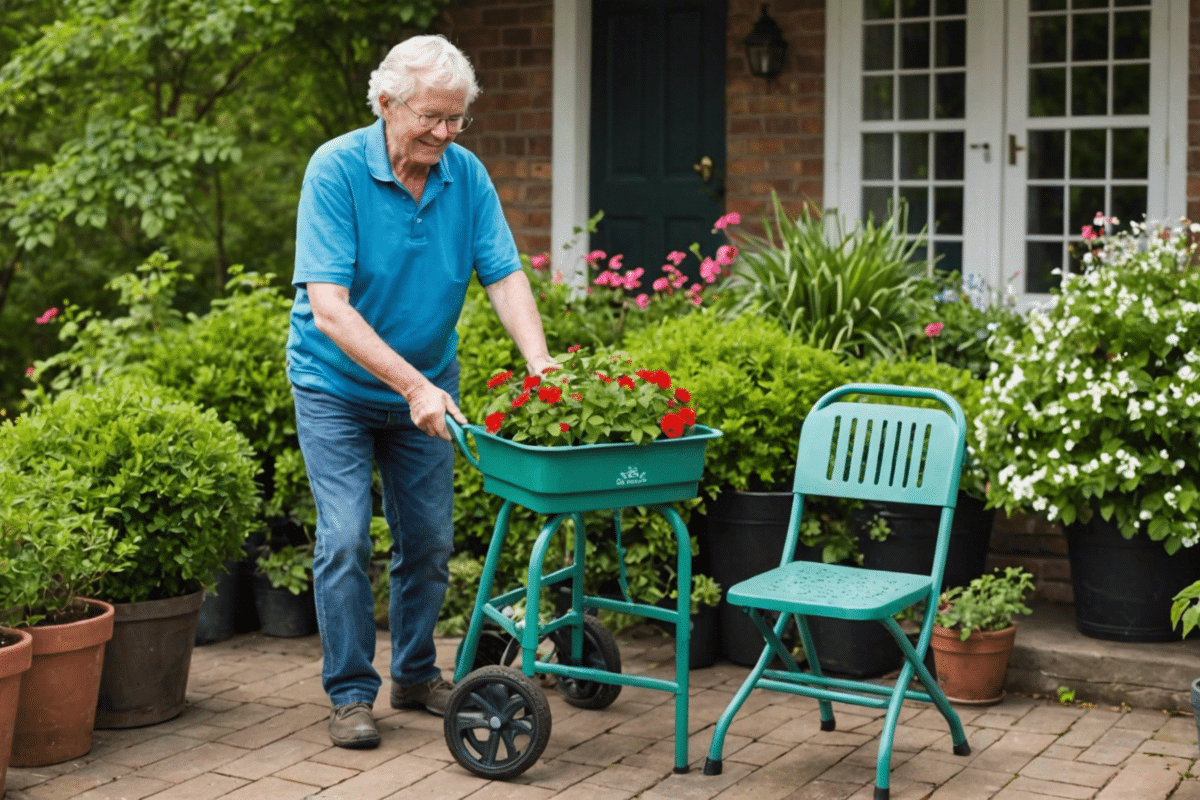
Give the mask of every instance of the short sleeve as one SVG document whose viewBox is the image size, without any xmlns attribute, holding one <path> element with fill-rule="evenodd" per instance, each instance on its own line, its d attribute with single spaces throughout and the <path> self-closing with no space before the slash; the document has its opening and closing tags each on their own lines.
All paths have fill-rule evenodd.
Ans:
<svg viewBox="0 0 1200 800">
<path fill-rule="evenodd" d="M 356 260 L 357 233 L 353 196 L 349 181 L 342 176 L 335 163 L 314 157 L 306 173 L 297 212 L 296 252 L 293 284 L 299 286 L 312 282 L 335 283 L 349 288 L 353 279 Z"/>
</svg>

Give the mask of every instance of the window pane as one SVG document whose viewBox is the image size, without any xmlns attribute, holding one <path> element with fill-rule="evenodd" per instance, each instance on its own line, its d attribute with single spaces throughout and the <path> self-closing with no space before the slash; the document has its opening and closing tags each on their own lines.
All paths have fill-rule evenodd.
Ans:
<svg viewBox="0 0 1200 800">
<path fill-rule="evenodd" d="M 1108 44 L 1108 37 L 1109 33 L 1107 12 L 1100 14 L 1081 14 L 1073 16 L 1072 58 L 1076 61 L 1092 61 L 1105 60 L 1109 57 Z"/>
<path fill-rule="evenodd" d="M 900 199 L 908 205 L 908 221 L 906 232 L 910 234 L 915 234 L 920 232 L 928 225 L 929 217 L 927 190 L 923 185 L 918 187 L 901 187 L 900 192 Z"/>
<path fill-rule="evenodd" d="M 901 133 L 899 137 L 900 163 L 900 180 L 925 179 L 929 177 L 929 162 L 928 155 L 929 133 Z"/>
<path fill-rule="evenodd" d="M 1062 10 L 1066 8 L 1066 0 L 1030 0 L 1030 11 L 1051 11 Z"/>
<path fill-rule="evenodd" d="M 1029 59 L 1031 64 L 1044 63 L 1060 63 L 1066 61 L 1066 24 L 1067 18 L 1064 14 L 1054 16 L 1033 18 L 1030 22 L 1030 52 Z"/>
<path fill-rule="evenodd" d="M 938 241 L 935 245 L 934 254 L 937 269 L 947 272 L 958 272 L 961 276 L 962 270 L 962 256 L 963 246 L 961 242 Z"/>
<path fill-rule="evenodd" d="M 953 15 L 966 13 L 966 0 L 938 0 L 936 13 L 939 15 Z"/>
<path fill-rule="evenodd" d="M 872 120 L 893 119 L 893 78 L 889 76 L 865 76 L 863 80 L 863 120 Z"/>
<path fill-rule="evenodd" d="M 890 187 L 864 187 L 862 195 L 862 216 L 863 220 L 873 219 L 878 225 L 889 219 L 892 197 L 892 191 Z"/>
<path fill-rule="evenodd" d="M 888 70 L 894 68 L 894 26 L 890 25 L 872 25 L 864 26 L 863 33 L 863 54 L 864 70 Z"/>
<path fill-rule="evenodd" d="M 956 67 L 965 66 L 966 20 L 939 21 L 936 25 L 936 67 Z"/>
<path fill-rule="evenodd" d="M 1150 58 L 1150 11 L 1119 12 L 1114 15 L 1114 58 L 1122 59 Z"/>
<path fill-rule="evenodd" d="M 1061 276 L 1052 274 L 1053 270 L 1062 269 L 1063 244 L 1058 242 L 1027 242 L 1025 291 L 1032 293 L 1048 293 L 1050 289 L 1061 284 Z"/>
<path fill-rule="evenodd" d="M 1105 213 L 1106 208 L 1105 199 L 1105 190 L 1103 186 L 1073 186 L 1070 191 L 1070 211 L 1068 229 L 1069 235 L 1078 235 L 1084 226 L 1092 224 L 1096 215 L 1100 213 Z"/>
<path fill-rule="evenodd" d="M 1071 133 L 1070 175 L 1072 179 L 1106 179 L 1106 130 L 1078 130 Z"/>
<path fill-rule="evenodd" d="M 935 82 L 936 92 L 935 116 L 939 119 L 963 119 L 965 115 L 965 73 L 961 72 L 937 73 Z"/>
<path fill-rule="evenodd" d="M 930 8 L 929 0 L 901 0 L 900 7 L 901 17 L 907 17 L 928 16 Z"/>
<path fill-rule="evenodd" d="M 924 22 L 917 23 L 907 23 L 900 26 L 901 53 L 900 57 L 902 69 L 921 69 L 928 68 L 930 63 L 930 29 L 928 23 Z"/>
<path fill-rule="evenodd" d="M 935 199 L 934 203 L 936 227 L 936 232 L 940 234 L 961 234 L 963 227 L 963 188 L 959 186 L 935 187 L 934 192 Z"/>
<path fill-rule="evenodd" d="M 964 162 L 965 152 L 964 147 L 965 135 L 962 131 L 936 132 L 934 145 L 935 177 L 940 180 L 962 180 L 964 175 Z"/>
<path fill-rule="evenodd" d="M 1119 179 L 1145 179 L 1148 175 L 1148 128 L 1134 128 L 1132 129 L 1114 129 L 1113 135 L 1112 177 Z"/>
<path fill-rule="evenodd" d="M 1071 69 L 1072 90 L 1072 103 L 1071 110 L 1073 115 L 1105 115 L 1107 111 L 1107 66 L 1076 67 Z"/>
<path fill-rule="evenodd" d="M 1063 219 L 1063 188 L 1058 186 L 1030 186 L 1027 193 L 1027 232 L 1031 234 L 1053 234 L 1060 235 L 1064 232 Z"/>
<path fill-rule="evenodd" d="M 892 19 L 895 15 L 895 4 L 894 0 L 864 0 L 864 19 Z"/>
<path fill-rule="evenodd" d="M 1073 0 L 1072 7 L 1076 9 L 1107 8 L 1109 4 L 1107 0 Z"/>
<path fill-rule="evenodd" d="M 866 180 L 891 180 L 893 176 L 893 160 L 892 135 L 887 133 L 869 133 L 863 135 L 862 177 Z"/>
<path fill-rule="evenodd" d="M 1114 95 L 1113 114 L 1149 114 L 1149 64 L 1134 64 L 1132 65 L 1116 65 L 1113 69 Z"/>
<path fill-rule="evenodd" d="M 928 74 L 900 75 L 900 119 L 930 119 L 929 78 Z"/>
<path fill-rule="evenodd" d="M 1028 177 L 1032 179 L 1060 179 L 1065 177 L 1065 132 L 1052 131 L 1028 131 Z"/>
<path fill-rule="evenodd" d="M 1033 117 L 1054 116 L 1061 116 L 1065 115 L 1066 79 L 1066 72 L 1064 68 L 1030 69 L 1029 98 L 1029 115 Z"/>
<path fill-rule="evenodd" d="M 1145 186 L 1119 186 L 1112 189 L 1112 202 L 1111 215 L 1117 217 L 1124 226 L 1133 221 L 1141 222 L 1145 220 L 1147 208 L 1147 190 Z"/>
</svg>

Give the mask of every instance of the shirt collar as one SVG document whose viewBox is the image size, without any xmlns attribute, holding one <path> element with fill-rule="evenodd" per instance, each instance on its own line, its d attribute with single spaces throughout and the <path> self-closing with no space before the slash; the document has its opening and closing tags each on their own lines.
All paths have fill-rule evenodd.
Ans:
<svg viewBox="0 0 1200 800">
<path fill-rule="evenodd" d="M 369 128 L 366 143 L 366 160 L 369 171 L 373 178 L 382 182 L 399 183 L 393 173 L 391 165 L 387 152 L 384 123 L 381 117 Z M 431 169 L 430 178 L 436 176 L 445 184 L 451 184 L 453 179 L 448 169 L 444 166 L 446 161 L 445 154 Z"/>
</svg>

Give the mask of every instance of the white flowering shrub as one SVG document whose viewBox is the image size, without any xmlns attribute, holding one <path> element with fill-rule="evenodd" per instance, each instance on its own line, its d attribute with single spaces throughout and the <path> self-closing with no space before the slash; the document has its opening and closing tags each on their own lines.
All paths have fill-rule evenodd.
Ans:
<svg viewBox="0 0 1200 800">
<path fill-rule="evenodd" d="M 975 420 L 992 479 L 988 504 L 1010 511 L 1037 511 L 1064 525 L 1089 520 L 1095 509 L 1127 538 L 1143 531 L 1172 553 L 1200 542 L 1197 495 L 1200 460 L 1200 275 L 1193 235 L 1200 232 L 1200 225 L 1184 219 L 1178 227 L 1133 224 L 1132 231 L 1091 241 L 1084 274 L 1067 276 L 1051 307 L 1030 312 L 1027 328 L 1016 336 L 1003 336 L 992 344 L 994 364 L 986 384 L 981 413 Z"/>
</svg>

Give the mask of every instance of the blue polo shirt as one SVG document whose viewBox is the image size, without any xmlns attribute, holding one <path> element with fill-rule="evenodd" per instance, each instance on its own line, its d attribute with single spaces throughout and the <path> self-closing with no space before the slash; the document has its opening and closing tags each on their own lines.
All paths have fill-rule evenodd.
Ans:
<svg viewBox="0 0 1200 800">
<path fill-rule="evenodd" d="M 484 287 L 520 269 L 519 256 L 492 183 L 480 159 L 457 144 L 451 144 L 430 172 L 419 205 L 393 175 L 385 144 L 383 121 L 370 126 L 350 132 L 323 144 L 310 159 L 304 178 L 298 210 L 294 281 L 297 291 L 291 314 L 287 354 L 288 376 L 294 385 L 322 391 L 378 408 L 407 408 L 404 399 L 349 358 L 315 326 L 306 288 L 308 282 L 326 282 L 348 287 L 350 302 L 384 341 L 432 381 L 456 358 L 457 336 L 455 329 L 473 271 Z"/>
</svg>

